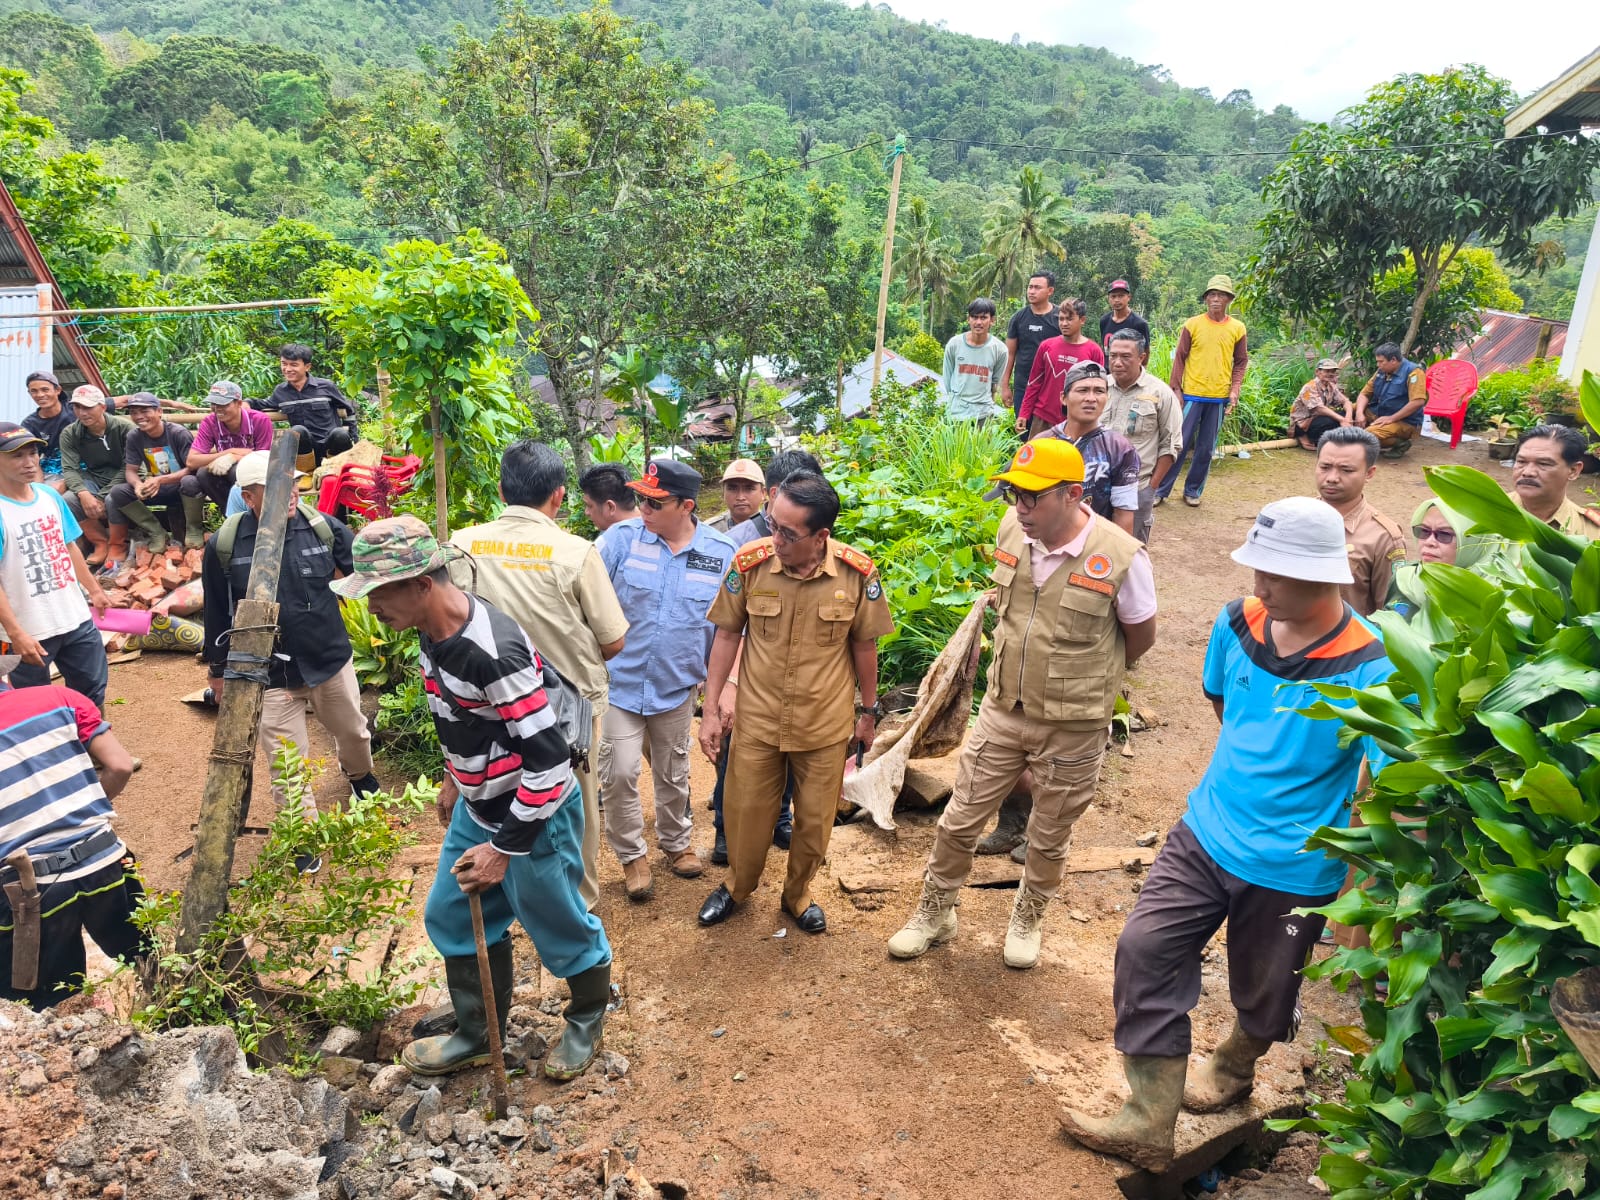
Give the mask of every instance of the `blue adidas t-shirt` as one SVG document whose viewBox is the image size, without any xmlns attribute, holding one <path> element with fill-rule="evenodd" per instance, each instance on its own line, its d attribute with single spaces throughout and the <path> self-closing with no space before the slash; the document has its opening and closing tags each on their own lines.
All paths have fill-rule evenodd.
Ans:
<svg viewBox="0 0 1600 1200">
<path fill-rule="evenodd" d="M 1371 759 L 1375 772 L 1386 760 L 1367 737 L 1345 747 L 1338 745 L 1342 722 L 1312 719 L 1295 712 L 1322 699 L 1314 684 L 1339 684 L 1359 688 L 1383 682 L 1393 673 L 1378 633 L 1346 605 L 1344 621 L 1330 634 L 1295 655 L 1277 655 L 1265 606 L 1252 596 L 1227 604 L 1214 624 L 1204 664 L 1203 685 L 1208 698 L 1223 700 L 1222 728 L 1208 770 L 1191 795 L 1184 820 L 1213 859 L 1227 872 L 1258 886 L 1308 896 L 1337 892 L 1345 879 L 1346 865 L 1305 847 L 1306 838 L 1321 826 L 1347 826 L 1363 757 Z"/>
</svg>

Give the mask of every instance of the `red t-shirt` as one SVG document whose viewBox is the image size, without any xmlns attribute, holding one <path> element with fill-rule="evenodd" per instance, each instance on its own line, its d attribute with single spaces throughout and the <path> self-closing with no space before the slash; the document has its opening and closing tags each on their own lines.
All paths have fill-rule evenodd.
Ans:
<svg viewBox="0 0 1600 1200">
<path fill-rule="evenodd" d="M 1077 343 L 1068 343 L 1062 335 L 1045 341 L 1040 345 L 1032 366 L 1019 414 L 1024 423 L 1037 418 L 1051 426 L 1064 420 L 1062 401 L 1065 376 L 1077 361 L 1089 360 L 1105 366 L 1105 359 L 1100 346 L 1089 338 Z"/>
</svg>

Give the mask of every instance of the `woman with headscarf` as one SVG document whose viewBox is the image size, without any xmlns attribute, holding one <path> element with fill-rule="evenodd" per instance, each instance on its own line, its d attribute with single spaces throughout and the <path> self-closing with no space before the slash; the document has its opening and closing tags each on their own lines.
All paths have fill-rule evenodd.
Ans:
<svg viewBox="0 0 1600 1200">
<path fill-rule="evenodd" d="M 1492 540 L 1481 535 L 1469 536 L 1467 532 L 1472 523 L 1435 497 L 1429 497 L 1414 511 L 1411 527 L 1418 546 L 1419 560 L 1395 564 L 1386 606 L 1412 621 L 1428 610 L 1429 600 L 1421 576 L 1421 566 L 1430 563 L 1445 563 L 1472 570 L 1482 560 Z"/>
</svg>

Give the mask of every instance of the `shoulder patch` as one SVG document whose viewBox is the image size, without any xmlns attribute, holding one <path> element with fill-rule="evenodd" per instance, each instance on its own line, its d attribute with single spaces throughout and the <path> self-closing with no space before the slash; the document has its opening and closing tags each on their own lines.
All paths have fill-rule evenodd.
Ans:
<svg viewBox="0 0 1600 1200">
<path fill-rule="evenodd" d="M 838 544 L 835 550 L 835 556 L 865 576 L 871 576 L 875 568 L 871 559 L 848 545 Z"/>
<path fill-rule="evenodd" d="M 775 551 L 770 539 L 764 539 L 739 552 L 734 559 L 735 570 L 741 573 L 747 572 L 773 557 Z"/>
<path fill-rule="evenodd" d="M 996 560 L 1006 566 L 1015 568 L 1019 561 L 1017 556 L 997 547 L 994 552 L 994 556 Z"/>
<path fill-rule="evenodd" d="M 1590 523 L 1600 527 L 1600 507 L 1585 507 L 1581 511 L 1583 517 Z"/>
<path fill-rule="evenodd" d="M 739 595 L 743 589 L 742 576 L 737 568 L 729 570 L 724 580 L 724 586 L 731 595 Z"/>
<path fill-rule="evenodd" d="M 869 576 L 865 589 L 865 595 L 868 601 L 877 601 L 883 596 L 883 590 L 879 576 L 875 572 Z"/>
</svg>

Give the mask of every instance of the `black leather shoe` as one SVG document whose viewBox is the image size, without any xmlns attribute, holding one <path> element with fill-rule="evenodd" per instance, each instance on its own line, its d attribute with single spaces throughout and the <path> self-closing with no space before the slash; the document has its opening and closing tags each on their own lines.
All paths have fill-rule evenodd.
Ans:
<svg viewBox="0 0 1600 1200">
<path fill-rule="evenodd" d="M 728 865 L 728 854 L 726 838 L 724 833 L 718 832 L 715 837 L 714 845 L 711 854 L 711 861 L 713 865 L 724 866 Z"/>
<path fill-rule="evenodd" d="M 797 925 L 802 931 L 811 934 L 819 934 L 825 932 L 827 927 L 824 912 L 814 901 L 804 912 L 794 918 Z"/>
<path fill-rule="evenodd" d="M 736 906 L 726 887 L 720 885 L 709 896 L 703 904 L 698 914 L 698 923 L 703 926 L 715 925 L 727 919 L 733 912 Z"/>
<path fill-rule="evenodd" d="M 773 846 L 786 851 L 790 849 L 792 838 L 792 826 L 787 824 L 781 824 L 775 827 L 773 838 Z"/>
</svg>

